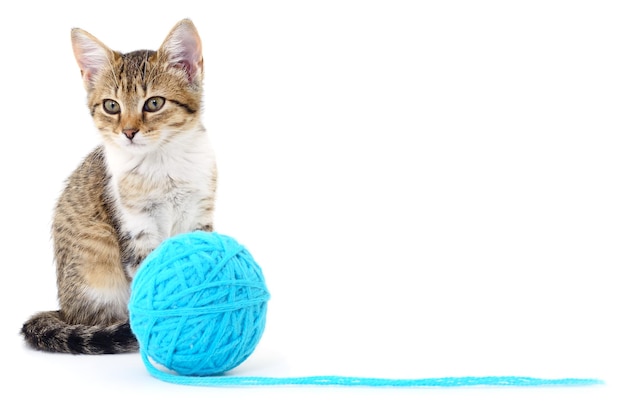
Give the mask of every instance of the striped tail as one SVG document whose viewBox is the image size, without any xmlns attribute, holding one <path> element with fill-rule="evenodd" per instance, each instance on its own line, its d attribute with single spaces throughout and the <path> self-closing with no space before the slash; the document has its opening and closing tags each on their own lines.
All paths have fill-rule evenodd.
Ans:
<svg viewBox="0 0 626 417">
<path fill-rule="evenodd" d="M 123 322 L 106 326 L 74 324 L 69 324 L 64 321 L 59 311 L 51 311 L 36 314 L 23 324 L 21 332 L 28 344 L 39 351 L 79 354 L 108 354 L 134 352 L 138 351 L 138 343 L 132 332 L 128 322 Z"/>
</svg>

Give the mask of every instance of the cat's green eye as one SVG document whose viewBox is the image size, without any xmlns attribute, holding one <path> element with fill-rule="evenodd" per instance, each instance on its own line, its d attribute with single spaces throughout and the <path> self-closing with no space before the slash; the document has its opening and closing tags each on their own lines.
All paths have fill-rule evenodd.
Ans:
<svg viewBox="0 0 626 417">
<path fill-rule="evenodd" d="M 144 108 L 143 106 L 144 111 L 151 112 L 155 112 L 161 109 L 165 103 L 165 99 L 162 97 L 156 96 L 149 98 L 144 104 Z"/>
<path fill-rule="evenodd" d="M 105 99 L 103 102 L 103 108 L 105 112 L 112 115 L 120 113 L 121 109 L 120 110 L 120 105 L 115 100 L 109 99 Z"/>
</svg>

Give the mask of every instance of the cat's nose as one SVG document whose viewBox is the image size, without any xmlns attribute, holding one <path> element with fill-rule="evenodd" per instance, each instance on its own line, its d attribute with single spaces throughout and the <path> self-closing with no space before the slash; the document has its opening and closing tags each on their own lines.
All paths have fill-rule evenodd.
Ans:
<svg viewBox="0 0 626 417">
<path fill-rule="evenodd" d="M 129 128 L 131 129 L 123 129 L 122 131 L 125 136 L 130 140 L 132 140 L 138 131 L 139 130 L 135 129 Z"/>
</svg>

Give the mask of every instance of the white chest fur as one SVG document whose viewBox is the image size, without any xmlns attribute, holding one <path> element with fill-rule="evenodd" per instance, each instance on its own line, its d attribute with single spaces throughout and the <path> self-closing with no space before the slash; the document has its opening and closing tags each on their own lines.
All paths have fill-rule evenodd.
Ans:
<svg viewBox="0 0 626 417">
<path fill-rule="evenodd" d="M 212 223 L 212 211 L 215 175 L 215 157 L 208 138 L 204 132 L 197 132 L 178 136 L 175 140 L 146 153 L 137 152 L 116 148 L 107 149 L 107 163 L 111 177 L 110 192 L 114 199 L 116 210 L 120 218 L 122 232 L 129 241 L 129 246 L 137 260 L 142 259 L 165 239 L 176 234 L 192 231 Z M 137 264 L 127 265 L 127 272 L 133 277 Z"/>
</svg>

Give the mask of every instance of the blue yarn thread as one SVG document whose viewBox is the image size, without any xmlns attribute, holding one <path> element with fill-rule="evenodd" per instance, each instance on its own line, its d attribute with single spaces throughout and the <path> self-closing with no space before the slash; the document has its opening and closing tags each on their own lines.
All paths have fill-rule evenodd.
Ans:
<svg viewBox="0 0 626 417">
<path fill-rule="evenodd" d="M 253 352 L 263 333 L 269 296 L 261 269 L 247 250 L 232 238 L 217 233 L 193 232 L 168 239 L 147 257 L 140 267 L 132 283 L 129 310 L 131 327 L 139 342 L 142 359 L 150 375 L 166 382 L 198 386 L 262 386 L 293 385 L 373 387 L 471 387 L 480 386 L 503 387 L 578 387 L 604 384 L 602 380 L 587 378 L 569 378 L 551 379 L 516 376 L 479 376 L 408 379 L 371 378 L 340 376 L 273 377 L 231 376 L 221 375 L 241 364 Z"/>
<path fill-rule="evenodd" d="M 367 378 L 343 376 L 274 377 L 234 376 L 192 377 L 182 376 L 166 373 L 156 368 L 148 361 L 147 368 L 150 374 L 159 379 L 166 382 L 184 385 L 215 387 L 242 386 L 284 386 L 288 385 L 313 386 L 378 387 L 403 388 L 431 388 L 494 387 L 582 387 L 604 384 L 602 380 L 586 378 L 569 378 L 551 379 L 515 376 L 451 377 L 411 379 Z"/>
</svg>

